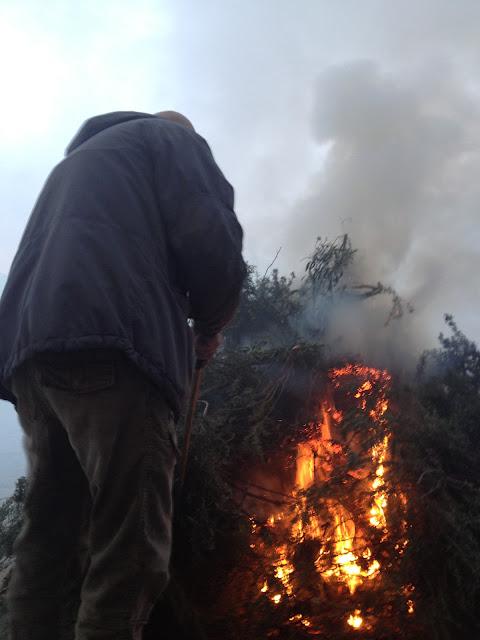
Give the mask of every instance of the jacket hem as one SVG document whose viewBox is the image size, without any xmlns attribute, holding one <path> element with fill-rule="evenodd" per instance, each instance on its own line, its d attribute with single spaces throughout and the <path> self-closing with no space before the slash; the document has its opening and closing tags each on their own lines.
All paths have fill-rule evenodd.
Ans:
<svg viewBox="0 0 480 640">
<path fill-rule="evenodd" d="M 51 338 L 28 346 L 22 349 L 9 360 L 3 370 L 0 382 L 0 398 L 16 405 L 16 398 L 9 388 L 9 381 L 16 368 L 35 355 L 46 351 L 57 352 L 64 352 L 95 348 L 114 348 L 123 351 L 129 359 L 140 368 L 160 389 L 165 395 L 165 399 L 172 409 L 177 421 L 180 416 L 184 394 L 169 378 L 160 365 L 156 364 L 138 352 L 129 340 L 118 336 L 103 335 L 94 335 L 71 338 Z"/>
</svg>

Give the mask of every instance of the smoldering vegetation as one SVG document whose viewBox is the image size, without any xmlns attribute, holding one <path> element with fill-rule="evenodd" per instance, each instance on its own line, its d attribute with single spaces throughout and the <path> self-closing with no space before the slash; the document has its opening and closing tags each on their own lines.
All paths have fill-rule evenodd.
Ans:
<svg viewBox="0 0 480 640">
<path fill-rule="evenodd" d="M 393 287 L 377 279 L 367 280 L 359 256 L 347 233 L 332 239 L 318 238 L 312 246 L 310 255 L 303 260 L 303 272 L 281 275 L 274 262 L 262 276 L 251 267 L 242 305 L 228 334 L 231 343 L 243 346 L 258 344 L 271 347 L 292 345 L 296 342 L 321 341 L 331 353 L 341 353 L 368 362 L 373 366 L 384 367 L 409 375 L 414 372 L 418 359 L 425 346 L 421 344 L 415 309 L 409 300 L 403 299 Z M 262 307 L 262 313 L 252 310 L 249 305 Z"/>
</svg>

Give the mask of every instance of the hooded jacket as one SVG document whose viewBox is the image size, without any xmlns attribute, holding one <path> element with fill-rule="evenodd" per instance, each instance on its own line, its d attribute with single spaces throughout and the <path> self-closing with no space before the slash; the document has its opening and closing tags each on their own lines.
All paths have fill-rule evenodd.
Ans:
<svg viewBox="0 0 480 640">
<path fill-rule="evenodd" d="M 0 398 L 17 402 L 8 384 L 14 369 L 34 354 L 107 347 L 122 349 L 163 391 L 178 417 L 192 368 L 192 332 L 186 318 L 193 318 L 197 332 L 214 336 L 232 317 L 246 271 L 242 256 L 242 230 L 233 211 L 233 191 L 216 164 L 206 142 L 194 131 L 168 120 L 144 113 L 116 112 L 88 119 L 68 147 L 65 158 L 52 170 L 33 209 L 11 267 L 0 302 Z"/>
</svg>

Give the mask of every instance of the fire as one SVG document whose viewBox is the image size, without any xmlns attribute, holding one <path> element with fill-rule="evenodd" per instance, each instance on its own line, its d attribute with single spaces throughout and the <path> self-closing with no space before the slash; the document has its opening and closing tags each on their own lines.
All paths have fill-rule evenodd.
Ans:
<svg viewBox="0 0 480 640">
<path fill-rule="evenodd" d="M 332 510 L 335 526 L 335 540 L 334 545 L 335 553 L 333 566 L 324 572 L 324 576 L 329 577 L 335 577 L 343 582 L 347 585 L 349 592 L 353 595 L 359 585 L 363 584 L 363 578 L 370 578 L 375 577 L 378 572 L 380 565 L 378 561 L 374 559 L 369 565 L 367 569 L 363 569 L 358 562 L 359 558 L 354 549 L 355 535 L 356 534 L 354 520 L 342 506 L 337 504 Z M 370 550 L 366 548 L 363 553 L 363 557 L 368 559 L 372 556 Z"/>
<path fill-rule="evenodd" d="M 349 619 L 348 617 L 347 624 L 349 625 L 355 629 L 359 629 L 362 625 L 363 623 L 363 619 L 361 616 L 361 611 L 359 610 L 355 610 L 354 614 L 350 614 Z"/>
<path fill-rule="evenodd" d="M 311 621 L 307 618 L 304 617 L 303 614 L 294 614 L 296 615 L 290 617 L 289 620 L 291 622 L 300 622 L 303 626 L 308 627 L 312 626 L 311 625 Z"/>
<path fill-rule="evenodd" d="M 293 589 L 291 584 L 290 577 L 294 570 L 293 566 L 288 559 L 288 550 L 287 545 L 283 545 L 277 550 L 278 556 L 278 560 L 274 564 L 275 570 L 274 575 L 283 585 L 287 595 L 292 595 Z"/>
<path fill-rule="evenodd" d="M 386 568 L 382 567 L 383 559 L 375 556 L 375 547 L 371 541 L 385 538 L 389 533 L 389 494 L 390 490 L 389 461 L 392 435 L 387 423 L 388 393 L 391 378 L 387 371 L 352 364 L 330 372 L 331 392 L 321 403 L 317 422 L 305 426 L 305 438 L 296 444 L 294 483 L 291 492 L 291 506 L 283 511 L 272 513 L 263 525 L 252 520 L 252 534 L 260 548 L 267 548 L 259 535 L 266 527 L 284 541 L 274 547 L 270 568 L 259 584 L 259 589 L 276 605 L 285 600 L 294 602 L 299 584 L 294 557 L 296 546 L 307 542 L 317 549 L 313 562 L 319 588 L 326 583 L 344 590 L 346 600 L 353 597 L 357 590 L 369 588 L 378 582 Z M 343 426 L 346 416 L 345 410 L 336 407 L 333 399 L 335 391 L 343 384 L 349 388 L 346 382 L 354 387 L 349 392 L 350 402 L 367 417 L 367 432 L 344 433 Z M 359 485 L 363 509 L 352 508 L 348 493 L 343 500 L 342 494 L 327 494 L 321 499 L 315 497 L 315 490 L 327 486 L 334 486 L 335 473 L 337 465 L 343 465 L 352 487 Z M 364 624 L 364 616 L 359 608 L 348 616 L 347 624 L 356 631 Z M 348 455 L 357 451 L 365 453 L 362 438 L 368 438 L 367 457 L 347 468 Z M 290 623 L 310 627 L 313 623 L 300 612 L 288 618 Z M 413 613 L 414 605 L 410 595 L 404 599 L 409 613 Z M 399 554 L 409 540 L 404 539 L 398 542 Z"/>
<path fill-rule="evenodd" d="M 370 510 L 370 516 L 369 521 L 371 525 L 380 529 L 385 529 L 387 526 L 385 511 L 387 504 L 387 495 L 385 491 L 385 481 L 384 477 L 385 473 L 384 463 L 388 451 L 389 443 L 389 436 L 385 436 L 381 443 L 372 447 L 372 460 L 378 465 L 375 472 L 375 478 L 372 483 L 372 489 L 374 493 L 373 498 L 373 503 Z"/>
</svg>

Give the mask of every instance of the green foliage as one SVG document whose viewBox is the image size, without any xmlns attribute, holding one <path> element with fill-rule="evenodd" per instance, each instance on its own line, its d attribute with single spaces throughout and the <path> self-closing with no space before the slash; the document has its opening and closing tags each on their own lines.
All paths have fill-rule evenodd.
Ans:
<svg viewBox="0 0 480 640">
<path fill-rule="evenodd" d="M 21 528 L 23 519 L 22 512 L 26 489 L 26 479 L 22 477 L 17 480 L 13 495 L 5 500 L 0 506 L 0 559 L 12 556 L 13 552 L 13 544 Z"/>
<path fill-rule="evenodd" d="M 450 331 L 450 336 L 440 335 L 440 348 L 425 353 L 421 359 L 416 387 L 399 394 L 398 402 L 403 409 L 398 441 L 400 461 L 399 471 L 406 483 L 410 483 L 409 518 L 411 525 L 411 542 L 405 562 L 419 593 L 418 617 L 421 617 L 429 638 L 436 640 L 449 640 L 478 637 L 480 633 L 480 620 L 478 616 L 480 595 L 480 351 L 458 328 L 452 317 L 447 315 L 445 319 Z"/>
<path fill-rule="evenodd" d="M 478 421 L 480 413 L 480 353 L 475 343 L 471 341 L 460 331 L 451 315 L 445 315 L 445 321 L 451 333 L 450 337 L 440 333 L 439 340 L 442 348 L 424 353 L 420 362 L 418 372 L 419 378 L 422 382 L 422 401 L 433 412 L 442 418 L 455 421 L 456 429 L 466 433 L 471 440 L 472 445 L 479 443 L 480 434 Z"/>
<path fill-rule="evenodd" d="M 380 282 L 374 285 L 368 284 L 357 284 L 351 286 L 351 294 L 361 300 L 366 300 L 375 296 L 385 295 L 391 298 L 391 306 L 385 322 L 386 327 L 392 320 L 401 318 L 406 312 L 413 313 L 414 309 L 410 302 L 405 302 L 392 286 L 387 286 Z"/>
<path fill-rule="evenodd" d="M 356 251 L 352 247 L 349 235 L 345 234 L 337 238 L 332 242 L 327 239 L 317 238 L 317 242 L 315 248 L 306 265 L 305 270 L 307 274 L 306 280 L 313 290 L 314 294 L 327 295 L 331 295 L 337 291 L 348 268 L 352 265 Z"/>
<path fill-rule="evenodd" d="M 301 303 L 298 292 L 295 288 L 295 277 L 293 273 L 288 277 L 278 275 L 278 270 L 274 269 L 270 275 L 266 274 L 261 277 L 253 266 L 248 266 L 248 273 L 244 286 L 240 306 L 232 323 L 225 332 L 227 347 L 237 348 L 251 344 L 262 344 L 272 346 L 289 344 L 295 341 L 298 335 L 294 327 L 294 320 L 302 310 Z"/>
</svg>

